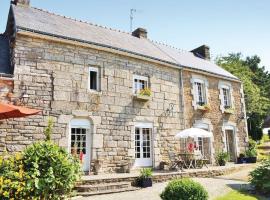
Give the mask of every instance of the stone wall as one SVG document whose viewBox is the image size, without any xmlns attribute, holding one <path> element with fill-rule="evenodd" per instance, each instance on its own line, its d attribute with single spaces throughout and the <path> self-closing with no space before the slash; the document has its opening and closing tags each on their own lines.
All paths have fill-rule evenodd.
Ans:
<svg viewBox="0 0 270 200">
<path fill-rule="evenodd" d="M 69 129 L 69 123 L 72 118 L 88 118 L 92 124 L 92 159 L 98 158 L 103 160 L 103 171 L 115 170 L 118 163 L 124 160 L 134 156 L 134 126 L 136 122 L 153 122 L 153 154 L 154 166 L 158 166 L 159 162 L 168 158 L 168 152 L 173 151 L 179 147 L 174 138 L 175 133 L 184 128 L 180 83 L 180 70 L 156 64 L 88 48 L 53 42 L 41 39 L 17 35 L 15 53 L 14 98 L 25 91 L 29 96 L 28 107 L 40 109 L 44 111 L 39 115 L 21 119 L 7 120 L 0 128 L 0 137 L 7 150 L 11 152 L 21 151 L 27 145 L 33 142 L 44 138 L 42 133 L 47 123 L 48 115 L 52 116 L 55 122 L 53 139 L 62 146 L 68 147 Z M 134 100 L 133 95 L 133 74 L 149 76 L 152 93 L 151 99 L 146 102 Z M 101 74 L 101 92 L 88 92 L 88 66 L 99 67 Z"/>
<path fill-rule="evenodd" d="M 196 73 L 183 70 L 183 75 L 184 89 L 185 115 L 186 127 L 192 127 L 196 123 L 202 123 L 209 124 L 209 128 L 213 133 L 214 137 L 214 141 L 213 145 L 215 152 L 220 151 L 225 148 L 224 145 L 224 125 L 231 125 L 236 127 L 236 133 L 237 153 L 243 152 L 247 144 L 246 143 L 247 139 L 246 120 L 242 119 L 245 114 L 244 109 L 244 102 L 242 90 L 241 83 L 237 82 L 229 81 L 232 87 L 233 102 L 235 109 L 234 114 L 228 114 L 222 113 L 220 108 L 221 102 L 220 97 L 219 82 L 222 81 L 227 82 L 224 80 L 210 76 L 203 75 Z M 192 89 L 192 85 L 191 80 L 194 75 L 202 78 L 208 81 L 208 101 L 211 108 L 209 112 L 204 112 L 199 110 L 195 110 L 192 104 L 193 98 Z"/>
</svg>

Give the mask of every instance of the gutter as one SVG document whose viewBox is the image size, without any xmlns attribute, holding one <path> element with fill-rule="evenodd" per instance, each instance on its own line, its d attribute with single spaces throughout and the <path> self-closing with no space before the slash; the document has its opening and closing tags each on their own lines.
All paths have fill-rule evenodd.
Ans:
<svg viewBox="0 0 270 200">
<path fill-rule="evenodd" d="M 60 39 L 82 43 L 96 46 L 104 48 L 118 51 L 126 53 L 133 55 L 142 57 L 166 64 L 171 65 L 169 66 L 175 68 L 179 69 L 183 69 L 182 68 L 189 71 L 193 71 L 198 73 L 198 71 L 205 73 L 203 74 L 214 76 L 223 79 L 237 82 L 241 83 L 242 82 L 238 79 L 232 78 L 227 76 L 223 76 L 212 72 L 206 71 L 208 70 L 195 69 L 191 67 L 183 66 L 183 65 L 167 61 L 150 56 L 149 56 L 131 51 L 124 49 L 94 42 L 74 38 L 45 32 L 27 28 L 21 26 L 17 26 L 16 31 L 17 33 L 21 31 L 28 32 L 32 33 L 37 34 L 43 35 Z"/>
</svg>

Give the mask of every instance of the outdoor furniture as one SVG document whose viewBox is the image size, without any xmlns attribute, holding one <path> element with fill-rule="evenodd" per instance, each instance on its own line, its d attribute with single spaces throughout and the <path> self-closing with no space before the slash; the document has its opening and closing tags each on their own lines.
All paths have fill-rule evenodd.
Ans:
<svg viewBox="0 0 270 200">
<path fill-rule="evenodd" d="M 176 156 L 174 152 L 169 152 L 169 158 L 171 163 L 170 168 L 170 169 L 174 169 L 184 171 L 183 169 L 185 164 L 184 162 L 185 161 L 180 158 L 182 157 Z"/>
<path fill-rule="evenodd" d="M 197 138 L 209 138 L 209 144 L 210 142 L 209 149 L 210 155 L 212 155 L 212 146 L 211 144 L 213 136 L 212 132 L 207 131 L 203 129 L 197 128 L 188 128 L 190 129 L 186 129 L 176 134 L 175 137 L 177 139 Z M 206 166 L 207 168 L 207 162 L 208 164 L 209 160 L 202 156 L 200 159 L 198 155 L 194 157 L 194 154 L 190 153 L 185 153 L 182 155 L 185 159 L 185 164 L 187 167 L 188 168 L 193 168 Z M 193 152 L 193 149 L 192 150 Z M 191 153 L 191 150 L 190 151 Z"/>
</svg>

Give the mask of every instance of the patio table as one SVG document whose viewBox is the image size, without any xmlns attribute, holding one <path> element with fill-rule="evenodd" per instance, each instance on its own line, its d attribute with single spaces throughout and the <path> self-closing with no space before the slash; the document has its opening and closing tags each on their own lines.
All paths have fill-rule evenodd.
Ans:
<svg viewBox="0 0 270 200">
<path fill-rule="evenodd" d="M 181 153 L 177 154 L 183 159 L 184 165 L 185 167 L 189 169 L 192 168 L 196 168 L 196 160 L 194 158 L 194 153 Z"/>
</svg>

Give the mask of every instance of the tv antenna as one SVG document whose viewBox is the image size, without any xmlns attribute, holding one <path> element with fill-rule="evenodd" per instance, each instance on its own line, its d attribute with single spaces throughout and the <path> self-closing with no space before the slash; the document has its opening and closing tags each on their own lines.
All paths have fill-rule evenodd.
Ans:
<svg viewBox="0 0 270 200">
<path fill-rule="evenodd" d="M 139 10 L 133 8 L 131 9 L 130 10 L 130 32 L 134 31 L 133 30 L 133 25 L 134 13 L 140 13 L 143 11 Z"/>
<path fill-rule="evenodd" d="M 138 11 L 137 10 L 132 8 L 131 10 L 130 8 L 130 31 L 131 33 L 133 29 L 133 25 L 134 13 Z"/>
</svg>

